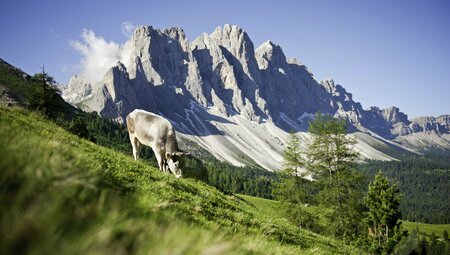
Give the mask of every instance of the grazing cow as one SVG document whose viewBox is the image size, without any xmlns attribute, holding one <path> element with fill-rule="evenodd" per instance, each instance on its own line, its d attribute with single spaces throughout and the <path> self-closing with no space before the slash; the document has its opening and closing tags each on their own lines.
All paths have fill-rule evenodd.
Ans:
<svg viewBox="0 0 450 255">
<path fill-rule="evenodd" d="M 151 147 L 158 161 L 159 169 L 164 172 L 168 172 L 167 166 L 178 179 L 182 175 L 181 168 L 181 161 L 183 156 L 188 155 L 188 153 L 179 151 L 174 130 L 170 122 L 166 119 L 156 114 L 142 110 L 137 109 L 126 116 L 126 121 L 130 139 L 133 149 L 133 155 L 135 160 L 138 159 L 140 150 L 144 144 Z"/>
</svg>

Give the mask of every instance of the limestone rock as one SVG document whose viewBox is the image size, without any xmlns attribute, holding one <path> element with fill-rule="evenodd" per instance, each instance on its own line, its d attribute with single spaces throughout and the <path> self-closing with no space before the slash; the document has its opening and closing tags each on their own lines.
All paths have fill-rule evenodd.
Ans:
<svg viewBox="0 0 450 255">
<path fill-rule="evenodd" d="M 396 107 L 381 109 L 374 107 L 364 110 L 360 103 L 354 101 L 351 94 L 331 79 L 318 82 L 306 66 L 296 59 L 286 57 L 281 47 L 268 40 L 255 49 L 254 45 L 246 31 L 234 24 L 216 28 L 211 34 L 203 33 L 190 43 L 181 28 L 156 29 L 151 26 L 138 26 L 132 37 L 121 47 L 122 61 L 108 70 L 101 81 L 90 81 L 81 76 L 74 76 L 63 91 L 64 98 L 84 110 L 97 112 L 103 116 L 123 121 L 124 117 L 136 107 L 158 113 L 170 119 L 178 131 L 207 148 L 213 147 L 221 153 L 212 154 L 235 163 L 253 160 L 272 169 L 274 165 L 268 161 L 281 159 L 283 142 L 275 134 L 285 137 L 287 130 L 307 131 L 309 121 L 317 111 L 346 119 L 352 128 L 352 132 L 362 132 L 382 141 L 390 141 L 402 147 L 401 140 L 412 144 L 410 136 L 414 134 L 430 132 L 439 137 L 449 136 L 450 115 L 410 119 Z M 376 158 L 383 153 L 371 153 Z M 237 159 L 230 159 L 227 155 L 235 155 Z M 439 141 L 441 147 L 449 143 Z M 403 140 L 398 137 L 410 137 Z M 243 155 L 249 155 L 247 160 Z"/>
</svg>

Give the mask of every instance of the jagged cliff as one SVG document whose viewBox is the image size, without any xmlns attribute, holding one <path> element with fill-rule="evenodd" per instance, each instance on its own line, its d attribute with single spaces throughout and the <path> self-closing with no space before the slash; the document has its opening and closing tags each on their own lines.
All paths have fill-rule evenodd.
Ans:
<svg viewBox="0 0 450 255">
<path fill-rule="evenodd" d="M 401 140 L 408 135 L 432 133 L 436 141 L 431 143 L 434 147 L 446 149 L 450 148 L 448 115 L 436 118 L 430 117 L 411 120 L 396 107 L 381 109 L 374 107 L 364 110 L 360 103 L 353 101 L 351 94 L 332 80 L 317 82 L 305 66 L 294 59 L 287 59 L 281 47 L 269 41 L 255 48 L 247 33 L 237 26 L 226 25 L 217 28 L 209 35 L 204 33 L 191 42 L 187 40 L 183 30 L 179 28 L 159 30 L 149 26 L 138 27 L 132 37 L 122 48 L 125 57 L 108 71 L 100 81 L 90 81 L 81 76 L 73 76 L 63 94 L 65 99 L 85 110 L 98 112 L 102 116 L 122 121 L 135 107 L 162 114 L 171 120 L 183 137 L 196 142 L 213 153 L 218 158 L 227 160 L 235 164 L 256 163 L 270 169 L 277 169 L 280 165 L 287 130 L 305 131 L 312 115 L 317 111 L 346 118 L 355 128 L 355 135 L 360 138 L 359 148 L 366 157 L 380 159 L 393 159 L 372 146 L 381 143 L 388 147 L 393 145 L 415 150 L 419 148 L 409 140 Z M 309 135 L 303 133 L 306 141 Z"/>
</svg>

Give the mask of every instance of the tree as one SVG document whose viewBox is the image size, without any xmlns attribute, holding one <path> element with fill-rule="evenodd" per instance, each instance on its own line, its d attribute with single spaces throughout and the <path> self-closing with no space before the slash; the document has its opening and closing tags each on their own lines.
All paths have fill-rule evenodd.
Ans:
<svg viewBox="0 0 450 255">
<path fill-rule="evenodd" d="M 77 118 L 72 119 L 68 127 L 68 131 L 80 137 L 80 138 L 84 138 L 92 141 L 96 141 L 95 140 L 89 131 L 86 124 L 86 120 L 80 117 L 75 117 Z"/>
<path fill-rule="evenodd" d="M 339 174 L 355 167 L 359 154 L 353 150 L 353 146 L 356 142 L 355 139 L 346 136 L 347 133 L 345 120 L 341 119 L 336 119 L 329 115 L 323 115 L 319 112 L 311 122 L 308 131 L 313 135 L 313 140 L 308 149 L 308 156 L 310 160 L 309 169 L 320 175 L 328 174 L 328 178 L 332 179 Z"/>
<path fill-rule="evenodd" d="M 407 238 L 402 239 L 402 240 L 397 246 L 395 250 L 395 254 L 404 254 L 415 255 L 419 254 L 420 240 L 417 229 L 413 229 Z"/>
<path fill-rule="evenodd" d="M 307 149 L 307 168 L 313 173 L 321 188 L 318 198 L 321 205 L 331 209 L 331 213 L 328 216 L 330 220 L 329 227 L 331 234 L 344 240 L 347 240 L 352 237 L 359 234 L 362 205 L 362 186 L 363 180 L 362 176 L 355 171 L 356 161 L 359 155 L 353 149 L 353 145 L 357 142 L 352 138 L 347 136 L 346 123 L 344 119 L 336 119 L 328 115 L 323 115 L 319 112 L 315 116 L 314 120 L 310 122 L 309 131 L 313 139 Z"/>
<path fill-rule="evenodd" d="M 304 161 L 300 147 L 300 141 L 297 135 L 293 132 L 290 132 L 289 139 L 286 148 L 283 155 L 284 160 L 283 163 L 283 168 L 280 174 L 280 182 L 276 186 L 274 192 L 275 196 L 279 200 L 288 203 L 289 205 L 302 203 L 305 197 L 304 192 L 302 192 L 301 186 L 300 182 L 303 175 L 300 171 L 302 166 L 304 165 Z"/>
<path fill-rule="evenodd" d="M 301 173 L 300 172 L 301 169 L 304 165 L 305 160 L 304 160 L 300 146 L 300 142 L 299 138 L 294 132 L 290 132 L 289 136 L 289 140 L 286 148 L 284 152 L 284 158 L 283 167 L 285 171 L 286 171 L 293 176 L 297 177 L 301 177 Z"/>
<path fill-rule="evenodd" d="M 427 241 L 425 236 L 423 236 L 420 242 L 420 244 L 418 248 L 418 254 L 421 255 L 426 255 L 429 248 L 429 245 Z"/>
<path fill-rule="evenodd" d="M 399 191 L 396 185 L 391 183 L 384 175 L 382 171 L 379 171 L 375 177 L 375 180 L 369 184 L 368 192 L 364 199 L 364 202 L 368 210 L 365 215 L 365 221 L 368 232 L 367 237 L 371 246 L 371 251 L 375 253 L 384 254 L 389 254 L 393 252 L 395 247 L 406 234 L 402 231 L 401 224 L 401 213 L 399 207 L 402 196 Z"/>
<path fill-rule="evenodd" d="M 56 87 L 56 83 L 53 77 L 48 75 L 42 66 L 42 73 L 38 73 L 31 77 L 35 84 L 34 89 L 34 95 L 30 103 L 30 107 L 42 111 L 46 115 L 50 117 L 56 117 L 56 115 L 64 109 L 63 100 L 59 96 L 59 91 Z"/>
<path fill-rule="evenodd" d="M 279 177 L 279 182 L 276 183 L 273 192 L 275 197 L 281 202 L 287 216 L 293 223 L 302 228 L 317 229 L 316 223 L 317 217 L 305 211 L 302 207 L 308 201 L 306 186 L 310 181 L 303 179 L 305 173 L 303 168 L 305 164 L 305 160 L 300 145 L 300 141 L 298 136 L 294 132 L 290 132 L 289 139 L 283 155 L 284 159 L 283 164 L 283 168 L 280 172 Z"/>
</svg>

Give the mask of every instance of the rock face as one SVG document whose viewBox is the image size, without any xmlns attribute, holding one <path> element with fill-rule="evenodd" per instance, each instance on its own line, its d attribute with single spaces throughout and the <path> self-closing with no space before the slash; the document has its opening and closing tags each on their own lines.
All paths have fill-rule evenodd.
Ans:
<svg viewBox="0 0 450 255">
<path fill-rule="evenodd" d="M 407 127 L 410 129 L 410 133 L 419 132 L 434 132 L 442 134 L 448 133 L 450 128 L 450 115 L 442 115 L 436 118 L 432 117 L 420 117 L 412 119 L 412 120 L 411 124 Z"/>
<path fill-rule="evenodd" d="M 363 109 L 360 103 L 353 101 L 351 94 L 332 80 L 317 82 L 307 68 L 294 59 L 287 59 L 280 46 L 268 41 L 255 48 L 247 33 L 237 26 L 227 25 L 216 28 L 210 35 L 204 33 L 190 43 L 181 28 L 174 28 L 159 30 L 149 26 L 138 27 L 132 37 L 122 48 L 124 64 L 119 62 L 106 73 L 101 81 L 90 81 L 78 75 L 72 78 L 63 93 L 63 98 L 87 111 L 95 111 L 105 117 L 122 121 L 128 113 L 137 108 L 159 113 L 169 118 L 184 137 L 198 143 L 203 147 L 213 152 L 217 157 L 237 164 L 252 162 L 262 165 L 269 169 L 274 169 L 280 164 L 270 164 L 269 160 L 280 161 L 286 132 L 292 130 L 303 131 L 307 129 L 309 119 L 318 111 L 347 119 L 356 128 L 353 130 L 372 134 L 375 139 L 392 141 L 399 137 L 421 132 L 433 132 L 439 135 L 449 133 L 449 116 L 427 117 L 410 120 L 397 107 Z M 237 151 L 236 158 L 228 158 Z M 384 154 L 381 159 L 390 157 Z M 261 143 L 255 141 L 260 138 Z"/>
</svg>

